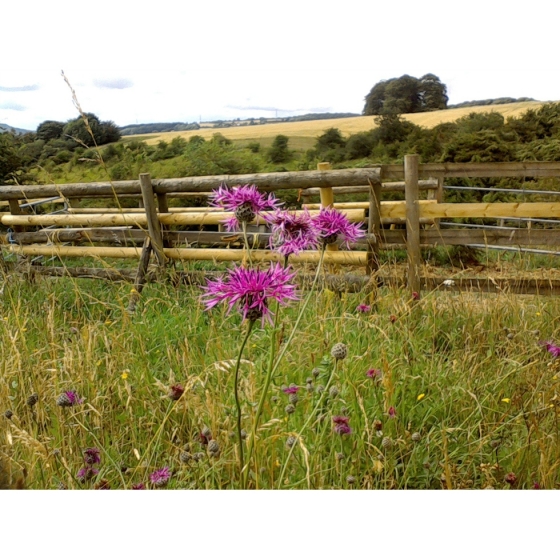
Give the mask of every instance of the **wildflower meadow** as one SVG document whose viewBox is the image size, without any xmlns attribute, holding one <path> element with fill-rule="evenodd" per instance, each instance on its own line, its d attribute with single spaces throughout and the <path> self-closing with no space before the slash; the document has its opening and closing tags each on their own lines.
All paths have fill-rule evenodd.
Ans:
<svg viewBox="0 0 560 560">
<path fill-rule="evenodd" d="M 283 263 L 255 262 L 248 243 L 243 263 L 223 268 L 201 287 L 161 282 L 147 285 L 134 315 L 127 312 L 130 285 L 69 278 L 29 278 L 3 272 L 0 301 L 0 401 L 3 438 L 0 447 L 2 486 L 44 489 L 552 489 L 560 484 L 560 460 L 558 416 L 560 361 L 559 300 L 547 297 L 435 292 L 416 294 L 403 289 L 373 286 L 358 293 L 336 293 L 321 287 L 322 258 L 317 266 L 291 266 L 290 255 L 356 242 L 364 232 L 363 224 L 352 224 L 339 212 L 327 207 L 316 216 L 284 210 L 278 200 L 252 186 L 222 187 L 214 192 L 213 203 L 235 213 L 225 228 L 247 234 L 247 223 L 258 217 L 271 229 L 271 249 L 283 255 Z M 315 279 L 303 288 L 298 279 L 303 272 Z M 197 264 L 182 263 L 186 271 Z"/>
</svg>

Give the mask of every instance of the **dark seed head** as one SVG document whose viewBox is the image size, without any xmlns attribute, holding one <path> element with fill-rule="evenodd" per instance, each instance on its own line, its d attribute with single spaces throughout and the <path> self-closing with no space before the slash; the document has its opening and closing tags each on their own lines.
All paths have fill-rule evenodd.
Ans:
<svg viewBox="0 0 560 560">
<path fill-rule="evenodd" d="M 13 417 L 13 412 L 10 410 L 6 410 L 4 413 L 5 418 L 9 420 Z"/>
<path fill-rule="evenodd" d="M 34 393 L 28 397 L 26 401 L 26 404 L 30 407 L 32 407 L 36 405 L 39 399 L 39 397 L 37 393 Z"/>
</svg>

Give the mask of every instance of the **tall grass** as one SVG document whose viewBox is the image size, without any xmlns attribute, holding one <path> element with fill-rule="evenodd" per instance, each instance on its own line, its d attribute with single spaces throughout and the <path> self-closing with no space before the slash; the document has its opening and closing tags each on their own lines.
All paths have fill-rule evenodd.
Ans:
<svg viewBox="0 0 560 560">
<path fill-rule="evenodd" d="M 433 293 L 414 303 L 403 292 L 383 288 L 370 313 L 355 311 L 364 295 L 317 292 L 305 312 L 295 343 L 290 345 L 272 380 L 271 397 L 265 404 L 248 477 L 249 488 L 527 488 L 555 488 L 559 485 L 558 399 L 560 364 L 538 342 L 558 339 L 559 300 L 527 296 Z M 12 481 L 24 474 L 28 488 L 93 487 L 129 488 L 141 481 L 149 486 L 149 474 L 167 465 L 173 470 L 169 488 L 237 488 L 236 419 L 232 374 L 239 343 L 239 316 L 226 316 L 222 308 L 204 313 L 198 288 L 148 284 L 135 317 L 126 314 L 130 285 L 84 280 L 40 278 L 31 283 L 16 275 L 3 277 L 0 304 L 0 406 L 2 427 L 1 460 Z M 247 427 L 252 424 L 269 357 L 269 333 L 258 325 L 243 356 L 240 390 Z M 82 484 L 75 475 L 84 465 L 82 450 L 95 446 L 101 451 L 100 473 Z M 337 341 L 348 344 L 349 356 L 339 363 L 328 393 L 317 406 L 333 367 L 330 349 Z M 282 312 L 278 343 L 284 344 L 300 309 L 295 305 Z M 71 407 L 57 407 L 56 398 L 66 390 L 76 391 L 85 403 Z M 352 434 L 340 435 L 333 431 L 333 416 L 348 416 Z M 300 388 L 293 412 L 283 388 L 292 384 Z M 186 390 L 178 401 L 170 399 L 170 387 L 179 384 Z M 207 453 L 210 438 L 218 444 L 219 455 Z M 367 377 L 369 369 L 380 369 L 383 376 Z M 27 404 L 34 392 L 39 396 L 36 405 Z"/>
</svg>

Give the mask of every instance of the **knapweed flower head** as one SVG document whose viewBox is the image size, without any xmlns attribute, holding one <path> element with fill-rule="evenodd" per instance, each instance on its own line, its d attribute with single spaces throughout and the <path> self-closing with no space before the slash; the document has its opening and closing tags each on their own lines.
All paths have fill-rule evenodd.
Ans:
<svg viewBox="0 0 560 560">
<path fill-rule="evenodd" d="M 184 387 L 179 384 L 175 384 L 170 387 L 168 394 L 168 398 L 169 398 L 174 401 L 176 401 L 180 399 L 184 392 Z"/>
<path fill-rule="evenodd" d="M 58 396 L 56 400 L 56 405 L 63 407 L 69 407 L 74 406 L 78 404 L 82 404 L 84 401 L 84 399 L 80 398 L 75 391 L 66 391 Z"/>
<path fill-rule="evenodd" d="M 227 302 L 229 306 L 228 314 L 234 307 L 238 307 L 244 319 L 254 321 L 261 318 L 263 326 L 266 319 L 271 322 L 271 312 L 268 305 L 270 299 L 274 299 L 282 305 L 286 305 L 292 300 L 297 300 L 296 285 L 289 283 L 295 278 L 295 273 L 277 263 L 271 264 L 268 270 L 255 270 L 242 267 L 234 267 L 229 270 L 226 277 L 221 277 L 215 280 L 209 280 L 207 286 L 203 288 L 206 292 L 202 297 L 205 307 L 209 309 L 223 302 Z"/>
<path fill-rule="evenodd" d="M 234 216 L 224 221 L 225 228 L 229 231 L 239 231 L 241 222 L 249 222 L 261 215 L 263 211 L 276 209 L 282 204 L 271 192 L 267 195 L 260 193 L 255 185 L 240 185 L 232 187 L 222 184 L 210 197 L 210 203 L 215 206 L 222 206 L 226 211 L 233 212 Z"/>
<path fill-rule="evenodd" d="M 289 386 L 291 387 L 286 387 L 281 390 L 286 394 L 297 394 L 300 388 L 296 386 Z"/>
<path fill-rule="evenodd" d="M 84 457 L 84 462 L 89 465 L 95 464 L 99 464 L 101 461 L 100 454 L 100 450 L 97 448 L 88 448 L 83 451 Z"/>
<path fill-rule="evenodd" d="M 388 414 L 389 418 L 395 418 L 396 416 L 396 411 L 395 407 L 391 406 L 390 406 L 388 410 Z"/>
<path fill-rule="evenodd" d="M 82 484 L 90 480 L 96 476 L 99 472 L 98 470 L 92 467 L 88 466 L 81 469 L 77 472 L 76 479 Z"/>
<path fill-rule="evenodd" d="M 157 487 L 161 487 L 166 486 L 170 479 L 171 475 L 170 468 L 166 466 L 161 469 L 157 470 L 150 475 L 150 481 L 153 485 Z"/>
<path fill-rule="evenodd" d="M 145 484 L 141 482 L 140 483 L 136 483 L 132 485 L 131 489 L 134 490 L 145 490 L 146 488 Z"/>
<path fill-rule="evenodd" d="M 356 311 L 360 313 L 369 313 L 371 310 L 371 306 L 366 304 L 360 304 L 356 307 Z"/>
<path fill-rule="evenodd" d="M 270 248 L 285 256 L 292 254 L 297 254 L 305 250 L 317 249 L 319 245 L 319 231 L 313 219 L 307 209 L 298 213 L 283 210 L 278 210 L 265 216 L 265 219 L 271 231 L 270 244 Z"/>
<path fill-rule="evenodd" d="M 372 368 L 368 370 L 367 369 L 366 376 L 372 379 L 377 382 L 381 381 L 382 377 L 382 372 L 380 369 Z"/>
<path fill-rule="evenodd" d="M 560 346 L 557 345 L 551 342 L 545 342 L 547 341 L 539 343 L 544 346 L 545 346 L 546 350 L 555 358 L 556 358 L 560 357 Z"/>
<path fill-rule="evenodd" d="M 319 232 L 319 239 L 324 245 L 336 243 L 340 238 L 344 243 L 348 249 L 350 244 L 355 242 L 364 235 L 364 231 L 361 229 L 362 223 L 358 224 L 352 224 L 345 215 L 336 209 L 328 207 L 320 210 L 319 214 L 314 217 L 313 220 Z"/>
<path fill-rule="evenodd" d="M 333 429 L 335 433 L 342 435 L 346 434 L 350 434 L 352 431 L 349 425 L 349 418 L 342 416 L 335 416 L 332 418 L 333 424 Z"/>
</svg>

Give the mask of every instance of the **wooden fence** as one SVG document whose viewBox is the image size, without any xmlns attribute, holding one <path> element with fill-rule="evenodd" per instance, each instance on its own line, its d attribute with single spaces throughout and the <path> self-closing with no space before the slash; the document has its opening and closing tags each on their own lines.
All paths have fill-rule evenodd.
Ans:
<svg viewBox="0 0 560 560">
<path fill-rule="evenodd" d="M 173 226 L 215 227 L 230 214 L 211 208 L 169 208 L 169 199 L 207 195 L 221 184 L 257 184 L 261 191 L 297 189 L 311 212 L 318 212 L 318 206 L 310 202 L 314 196 L 320 196 L 321 206 L 337 206 L 354 222 L 367 221 L 368 235 L 351 251 L 339 251 L 330 246 L 325 256 L 325 263 L 366 267 L 366 277 L 377 274 L 380 249 L 405 245 L 408 256 L 407 286 L 414 293 L 433 286 L 434 280 L 421 277 L 421 248 L 426 246 L 475 244 L 513 246 L 560 246 L 560 230 L 517 229 L 513 230 L 484 228 L 474 231 L 439 228 L 439 219 L 447 218 L 560 218 L 560 203 L 444 203 L 444 180 L 453 177 L 560 177 L 560 162 L 418 164 L 418 155 L 405 156 L 404 165 L 387 165 L 358 169 L 331 170 L 329 164 L 320 164 L 317 171 L 181 178 L 177 179 L 153 179 L 146 173 L 134 181 L 53 185 L 18 185 L 0 186 L 0 205 L 5 205 L 6 212 L 0 207 L 0 223 L 11 230 L 0 237 L 4 249 L 25 257 L 37 255 L 67 257 L 124 258 L 140 259 L 138 273 L 145 269 L 152 251 L 160 268 L 170 259 L 232 261 L 244 259 L 240 236 L 219 231 L 173 231 Z M 108 277 L 131 277 L 131 271 L 110 272 L 84 268 L 75 270 L 67 267 L 40 267 L 45 272 L 57 275 L 68 274 Z M 249 240 L 256 248 L 254 260 L 279 260 L 279 256 L 266 249 L 268 234 L 260 232 L 249 233 Z M 554 282 L 530 282 L 523 287 L 493 285 L 499 289 L 543 293 L 557 293 L 560 289 Z M 28 214 L 43 199 L 66 204 L 64 213 Z M 75 202 L 81 199 L 112 199 L 118 208 L 75 208 Z M 368 199 L 361 202 L 335 203 L 335 195 L 363 193 Z M 314 250 L 290 258 L 291 262 L 317 262 L 320 254 Z M 135 209 L 121 207 L 123 197 L 137 197 L 143 206 Z M 385 192 L 404 192 L 405 201 L 382 201 Z M 484 289 L 478 279 L 472 279 L 471 289 Z M 387 229 L 386 224 L 403 224 L 406 229 Z M 470 279 L 463 279 L 455 285 L 466 287 Z M 427 196 L 421 201 L 420 192 Z"/>
</svg>

